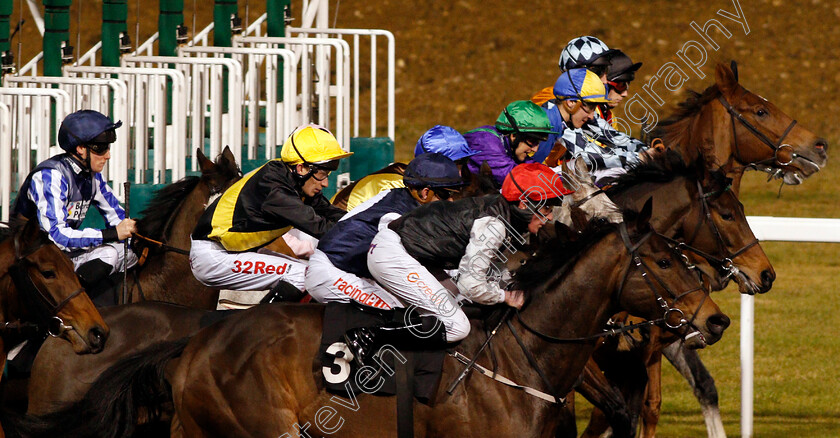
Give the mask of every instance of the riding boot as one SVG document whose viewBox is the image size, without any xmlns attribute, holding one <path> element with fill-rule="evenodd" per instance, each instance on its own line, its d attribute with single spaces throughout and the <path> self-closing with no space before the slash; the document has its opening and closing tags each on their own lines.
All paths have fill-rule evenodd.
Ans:
<svg viewBox="0 0 840 438">
<path fill-rule="evenodd" d="M 445 348 L 447 344 L 444 325 L 436 318 L 432 316 L 413 318 L 407 325 L 403 321 L 387 323 L 381 326 L 373 327 L 363 327 L 351 329 L 344 335 L 344 341 L 353 354 L 353 359 L 358 367 L 363 367 L 366 359 L 385 345 L 389 345 L 399 350 L 436 350 Z"/>
<path fill-rule="evenodd" d="M 301 291 L 291 284 L 281 279 L 268 293 L 260 302 L 260 304 L 264 304 L 280 302 L 299 302 L 305 295 L 305 293 Z"/>
<path fill-rule="evenodd" d="M 109 281 L 105 281 L 113 270 L 112 266 L 99 259 L 94 259 L 86 262 L 77 268 L 76 273 L 79 277 L 80 283 L 85 289 L 88 295 L 96 307 L 105 307 L 112 306 L 117 304 L 116 290 L 115 283 Z"/>
</svg>

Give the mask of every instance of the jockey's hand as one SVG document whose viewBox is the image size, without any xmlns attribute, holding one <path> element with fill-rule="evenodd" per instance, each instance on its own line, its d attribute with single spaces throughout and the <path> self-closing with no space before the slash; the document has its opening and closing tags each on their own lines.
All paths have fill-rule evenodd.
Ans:
<svg viewBox="0 0 840 438">
<path fill-rule="evenodd" d="M 124 219 L 116 226 L 117 234 L 119 240 L 123 240 L 129 237 L 136 232 L 136 221 L 133 219 Z"/>
<path fill-rule="evenodd" d="M 505 297 L 504 302 L 508 305 L 515 308 L 520 309 L 524 303 L 524 291 L 520 290 L 515 290 L 511 291 L 505 291 Z"/>
</svg>

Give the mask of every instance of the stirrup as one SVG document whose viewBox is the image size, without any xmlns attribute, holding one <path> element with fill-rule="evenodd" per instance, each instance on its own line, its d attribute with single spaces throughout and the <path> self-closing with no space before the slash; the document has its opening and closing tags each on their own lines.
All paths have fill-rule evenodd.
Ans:
<svg viewBox="0 0 840 438">
<path fill-rule="evenodd" d="M 369 356 L 374 345 L 375 336 L 373 330 L 363 327 L 349 330 L 344 334 L 343 339 L 345 343 L 353 355 L 353 361 L 357 366 L 359 368 L 365 366 L 364 360 Z"/>
</svg>

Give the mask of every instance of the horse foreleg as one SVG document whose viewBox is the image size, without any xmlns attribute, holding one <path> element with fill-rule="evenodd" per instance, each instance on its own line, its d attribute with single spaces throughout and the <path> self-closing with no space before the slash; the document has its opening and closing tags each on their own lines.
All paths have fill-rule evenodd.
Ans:
<svg viewBox="0 0 840 438">
<path fill-rule="evenodd" d="M 575 412 L 575 391 L 572 391 L 566 395 L 566 405 L 561 408 L 558 414 L 559 424 L 555 432 L 554 438 L 576 438 L 577 434 Z"/>
<path fill-rule="evenodd" d="M 608 381 L 594 359 L 590 358 L 584 370 L 583 381 L 576 389 L 596 407 L 600 409 L 608 420 L 609 424 L 612 428 L 614 437 L 630 437 L 634 435 L 631 424 L 631 420 L 624 397 L 618 389 Z M 598 437 L 605 431 L 601 425 L 593 424 L 591 420 L 583 436 Z"/>
<path fill-rule="evenodd" d="M 645 363 L 647 371 L 648 379 L 641 415 L 641 427 L 640 438 L 654 438 L 656 429 L 660 415 L 661 403 L 661 360 L 662 354 L 661 350 L 651 349 Z"/>
<path fill-rule="evenodd" d="M 700 359 L 696 351 L 683 348 L 680 343 L 675 343 L 663 349 L 663 354 L 683 376 L 693 388 L 694 394 L 701 406 L 709 438 L 726 438 L 719 407 L 718 393 L 713 378 Z"/>
</svg>

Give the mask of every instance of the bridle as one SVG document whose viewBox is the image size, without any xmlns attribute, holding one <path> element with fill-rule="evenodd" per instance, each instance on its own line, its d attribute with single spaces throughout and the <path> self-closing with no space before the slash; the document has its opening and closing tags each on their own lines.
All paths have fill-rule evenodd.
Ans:
<svg viewBox="0 0 840 438">
<path fill-rule="evenodd" d="M 65 332 L 76 328 L 65 324 L 63 319 L 58 315 L 69 302 L 85 292 L 83 286 L 76 290 L 57 304 L 52 296 L 43 292 L 31 279 L 28 269 L 36 265 L 26 258 L 42 247 L 47 243 L 42 243 L 26 250 L 21 250 L 20 234 L 16 234 L 14 238 L 15 262 L 9 267 L 8 272 L 22 299 L 35 310 L 36 329 L 44 329 L 51 337 L 59 337 Z M 8 323 L 2 328 L 19 328 L 30 327 L 33 325 L 17 321 Z"/>
<path fill-rule="evenodd" d="M 755 168 L 759 165 L 765 165 L 774 163 L 780 166 L 788 166 L 797 158 L 801 158 L 814 163 L 808 158 L 795 153 L 792 145 L 783 143 L 784 140 L 797 123 L 794 118 L 776 142 L 774 142 L 752 124 L 730 104 L 722 94 L 718 98 L 719 101 L 729 114 L 732 122 L 733 141 L 735 148 L 735 158 L 742 163 L 746 162 L 741 156 L 739 145 L 735 120 L 737 120 L 764 144 L 771 148 L 774 152 L 774 158 L 756 162 L 747 163 L 745 167 L 750 167 Z M 779 152 L 785 149 L 789 149 L 791 155 L 790 159 L 784 162 L 779 159 Z M 745 89 L 744 94 L 747 94 Z"/>
<path fill-rule="evenodd" d="M 469 370 L 474 369 L 480 373 L 501 383 L 550 402 L 565 405 L 566 399 L 559 395 L 538 363 L 536 359 L 524 343 L 508 317 L 513 309 L 509 309 L 472 360 L 457 351 L 448 353 L 467 366 L 457 379 L 451 383 L 447 392 L 451 394 Z M 638 253 L 639 248 L 656 232 L 652 229 L 643 235 L 634 243 L 630 239 L 626 224 L 623 222 L 617 225 L 620 236 L 630 256 L 630 261 L 624 272 L 622 281 L 614 299 L 619 300 L 631 271 L 638 270 L 664 314 L 660 318 L 618 328 L 606 329 L 603 332 L 588 336 L 575 338 L 559 338 L 544 333 L 527 324 L 523 319 L 519 311 L 515 311 L 517 320 L 524 329 L 544 341 L 554 344 L 583 343 L 607 336 L 613 336 L 648 326 L 662 324 L 671 329 L 675 330 L 687 325 L 691 325 L 708 297 L 702 285 L 679 294 L 674 293 L 647 265 Z M 544 386 L 548 389 L 547 393 L 514 382 L 477 364 L 476 359 L 497 332 L 502 323 L 506 324 L 532 368 L 537 372 Z M 682 298 L 697 291 L 704 291 L 704 296 L 690 320 L 686 319 L 683 311 L 673 306 Z M 657 290 L 651 277 L 670 295 L 672 306 Z M 670 320 L 674 314 L 679 322 L 671 325 Z"/>
<path fill-rule="evenodd" d="M 707 260 L 711 264 L 718 266 L 718 268 L 726 273 L 724 280 L 734 276 L 740 272 L 734 263 L 734 259 L 740 256 L 754 246 L 759 244 L 757 237 L 736 251 L 732 252 L 728 251 L 721 232 L 716 223 L 712 220 L 711 213 L 711 209 L 708 203 L 708 199 L 719 197 L 731 189 L 730 184 L 718 191 L 705 193 L 701 183 L 697 180 L 698 197 L 700 201 L 702 214 L 705 220 L 699 220 L 690 237 L 685 241 L 680 241 L 661 234 L 659 235 L 673 245 L 679 250 L 688 250 Z M 699 233 L 700 229 L 704 223 L 708 223 L 715 238 L 718 249 L 718 254 L 726 254 L 722 257 L 718 257 L 691 246 Z M 688 263 L 687 257 L 683 256 L 684 260 Z"/>
</svg>

